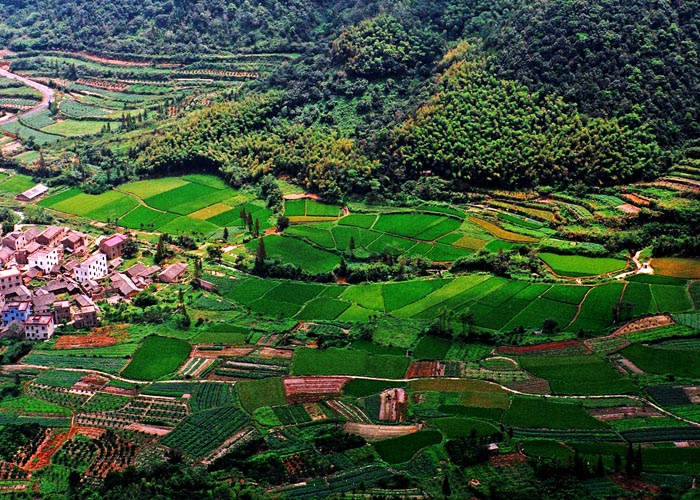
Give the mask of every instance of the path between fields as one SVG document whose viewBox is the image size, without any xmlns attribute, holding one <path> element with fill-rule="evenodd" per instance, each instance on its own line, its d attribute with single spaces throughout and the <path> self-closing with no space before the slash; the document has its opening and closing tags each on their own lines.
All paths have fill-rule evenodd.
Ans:
<svg viewBox="0 0 700 500">
<path fill-rule="evenodd" d="M 42 95 L 42 101 L 38 104 L 25 112 L 21 113 L 21 117 L 30 116 L 40 112 L 48 108 L 50 103 L 54 101 L 54 90 L 42 84 L 13 73 L 4 69 L 0 69 L 0 76 L 19 81 L 24 84 L 39 91 Z M 0 125 L 11 123 L 18 121 L 20 114 L 18 114 L 8 117 L 0 118 Z"/>
<path fill-rule="evenodd" d="M 685 418 L 674 414 L 651 401 L 641 396 L 622 394 L 592 395 L 556 395 L 529 393 L 510 388 L 495 382 L 481 379 L 474 379 L 454 377 L 435 377 L 441 380 L 480 380 L 485 383 L 497 386 L 509 393 L 522 396 L 537 397 L 547 399 L 571 399 L 575 400 L 596 399 L 610 399 L 621 398 L 632 399 L 650 406 L 666 416 L 686 423 L 695 427 L 700 427 L 700 423 Z M 107 378 L 140 385 L 153 383 L 153 381 L 134 380 L 92 369 L 66 368 L 58 368 L 50 366 L 38 365 L 23 365 L 6 365 L 3 369 L 38 368 L 43 368 L 47 369 L 54 368 L 68 371 L 81 372 L 86 372 L 103 376 Z M 354 379 L 370 380 L 388 382 L 398 382 L 400 383 L 425 380 L 425 377 L 396 379 L 388 378 L 345 375 L 338 375 Z M 182 380 L 170 380 L 166 381 L 157 381 L 160 383 L 171 383 L 182 382 Z M 208 381 L 198 380 L 193 382 L 203 383 Z M 173 399 L 162 395 L 160 398 L 167 399 Z"/>
</svg>

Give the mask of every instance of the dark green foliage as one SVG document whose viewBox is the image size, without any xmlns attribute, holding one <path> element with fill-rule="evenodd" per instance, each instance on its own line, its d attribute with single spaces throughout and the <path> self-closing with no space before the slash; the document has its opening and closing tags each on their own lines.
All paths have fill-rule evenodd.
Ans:
<svg viewBox="0 0 700 500">
<path fill-rule="evenodd" d="M 0 429 L 0 458 L 8 462 L 20 447 L 29 443 L 38 435 L 41 429 L 38 424 L 24 424 L 20 425 L 11 425 L 5 426 Z"/>
<path fill-rule="evenodd" d="M 495 52 L 496 69 L 508 78 L 517 78 L 535 89 L 554 91 L 579 104 L 580 111 L 595 116 L 620 116 L 630 127 L 637 127 L 650 117 L 661 142 L 670 143 L 698 134 L 700 107 L 695 90 L 700 82 L 700 61 L 696 50 L 700 39 L 698 10 L 700 5 L 696 0 L 677 2 L 666 0 L 655 2 L 616 0 L 561 2 L 538 1 L 520 3 L 488 39 L 490 48 Z"/>
<path fill-rule="evenodd" d="M 398 135 L 398 155 L 409 176 L 417 177 L 425 170 L 468 186 L 528 186 L 580 181 L 590 185 L 615 184 L 653 175 L 661 159 L 661 152 L 652 135 L 644 126 L 627 124 L 615 119 L 587 118 L 552 95 L 531 92 L 521 83 L 500 80 L 488 73 L 483 62 L 459 61 L 448 69 L 439 82 L 438 93 L 405 124 Z"/>
<path fill-rule="evenodd" d="M 393 16 L 384 14 L 372 19 L 363 21 L 342 33 L 340 37 L 333 42 L 333 48 L 334 56 L 343 64 L 343 68 L 352 75 L 365 77 L 370 79 L 405 73 L 406 69 L 435 54 L 427 54 L 428 48 L 424 46 L 426 33 L 419 33 L 416 25 L 406 28 Z"/>
</svg>

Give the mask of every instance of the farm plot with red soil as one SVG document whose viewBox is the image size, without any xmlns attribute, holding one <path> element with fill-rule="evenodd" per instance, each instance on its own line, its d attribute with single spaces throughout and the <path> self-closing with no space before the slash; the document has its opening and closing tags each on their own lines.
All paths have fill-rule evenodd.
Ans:
<svg viewBox="0 0 700 500">
<path fill-rule="evenodd" d="M 592 408 L 588 410 L 593 417 L 604 422 L 632 418 L 649 418 L 664 417 L 665 415 L 650 406 L 614 406 L 616 407 Z"/>
<path fill-rule="evenodd" d="M 565 355 L 586 354 L 591 353 L 582 341 L 576 340 L 561 341 L 525 346 L 499 346 L 495 351 L 500 354 L 517 355 L 521 356 L 525 355 Z"/>
<path fill-rule="evenodd" d="M 516 453 L 503 454 L 491 456 L 489 460 L 490 464 L 494 467 L 511 467 L 519 465 L 524 463 L 528 460 L 524 454 L 516 452 Z"/>
<path fill-rule="evenodd" d="M 383 440 L 403 436 L 417 432 L 422 429 L 422 424 L 406 425 L 388 425 L 366 424 L 354 422 L 347 422 L 344 427 L 344 431 L 348 433 L 358 435 L 371 442 Z"/>
<path fill-rule="evenodd" d="M 191 354 L 191 357 L 206 358 L 232 357 L 239 358 L 250 355 L 255 349 L 254 347 L 248 347 L 244 348 L 236 347 L 228 347 L 209 345 L 197 345 Z"/>
<path fill-rule="evenodd" d="M 66 429 L 50 430 L 33 455 L 23 464 L 23 468 L 28 471 L 35 471 L 47 466 L 50 464 L 51 458 L 65 442 L 72 438 L 76 431 L 74 427 L 70 429 Z"/>
<path fill-rule="evenodd" d="M 267 347 L 263 347 L 254 353 L 259 357 L 267 359 L 280 358 L 291 360 L 294 353 L 293 349 L 283 349 Z"/>
<path fill-rule="evenodd" d="M 73 349 L 102 347 L 114 345 L 121 341 L 128 341 L 128 325 L 120 324 L 94 328 L 89 335 L 67 335 L 59 337 L 54 347 L 56 350 L 65 349 Z"/>
<path fill-rule="evenodd" d="M 503 382 L 504 386 L 510 389 L 528 394 L 551 394 L 551 389 L 549 383 L 546 379 L 535 377 L 530 377 L 524 380 L 508 382 Z"/>
<path fill-rule="evenodd" d="M 445 365 L 438 361 L 419 361 L 417 362 L 412 362 L 409 367 L 406 378 L 410 379 L 415 378 L 423 378 L 440 377 L 445 375 Z"/>
<path fill-rule="evenodd" d="M 289 403 L 317 402 L 321 400 L 340 396 L 344 385 L 351 380 L 349 377 L 286 377 L 283 382 L 286 398 Z"/>
<path fill-rule="evenodd" d="M 77 382 L 71 387 L 71 390 L 88 392 L 95 392 L 101 389 L 109 382 L 108 378 L 93 374 L 89 374 L 84 376 Z"/>
<path fill-rule="evenodd" d="M 660 315 L 650 316 L 632 321 L 624 325 L 620 328 L 613 332 L 612 336 L 619 336 L 661 327 L 674 324 L 675 323 L 673 319 L 670 315 L 664 314 Z"/>
</svg>

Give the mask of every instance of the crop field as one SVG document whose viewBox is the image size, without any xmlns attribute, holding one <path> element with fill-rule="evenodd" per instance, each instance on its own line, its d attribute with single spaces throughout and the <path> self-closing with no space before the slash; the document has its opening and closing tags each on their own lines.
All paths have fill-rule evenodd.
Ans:
<svg viewBox="0 0 700 500">
<path fill-rule="evenodd" d="M 191 348 L 190 344 L 182 340 L 171 338 L 155 336 L 148 336 L 134 355 L 132 359 L 122 372 L 122 376 L 138 380 L 154 380 L 173 372 L 186 360 L 190 353 Z"/>
<path fill-rule="evenodd" d="M 617 307 L 625 285 L 618 283 L 613 283 L 594 287 L 588 294 L 581 307 L 580 313 L 577 319 L 567 330 L 575 332 L 582 328 L 585 331 L 603 331 L 610 326 L 614 318 L 614 311 Z"/>
<path fill-rule="evenodd" d="M 488 221 L 474 217 L 470 217 L 468 221 L 484 229 L 500 240 L 503 240 L 507 242 L 522 243 L 534 243 L 538 241 L 538 239 L 530 236 L 506 230 Z"/>
<path fill-rule="evenodd" d="M 231 406 L 204 411 L 191 416 L 182 421 L 174 430 L 163 439 L 163 444 L 183 451 L 196 457 L 203 457 L 232 436 L 249 422 L 244 412 Z"/>
<path fill-rule="evenodd" d="M 435 444 L 439 444 L 442 440 L 442 436 L 440 432 L 432 431 L 420 431 L 415 433 L 399 437 L 373 443 L 374 448 L 382 459 L 390 464 L 396 464 L 405 462 L 409 460 L 419 451 L 424 448 Z"/>
<path fill-rule="evenodd" d="M 656 374 L 661 374 L 672 373 L 678 376 L 694 378 L 700 378 L 700 366 L 697 362 L 697 354 L 692 351 L 676 349 L 665 349 L 650 347 L 639 344 L 633 344 L 621 351 L 623 355 L 644 371 Z"/>
<path fill-rule="evenodd" d="M 503 423 L 517 427 L 553 429 L 603 429 L 607 426 L 589 415 L 581 404 L 558 402 L 537 398 L 514 397 L 511 405 L 505 413 Z"/>
<path fill-rule="evenodd" d="M 268 257 L 279 257 L 283 262 L 287 262 L 313 273 L 326 273 L 332 271 L 340 262 L 340 257 L 335 254 L 318 249 L 300 240 L 293 238 L 275 235 L 270 235 L 264 238 L 266 251 Z M 258 242 L 254 241 L 246 245 L 253 251 L 256 247 Z"/>
<path fill-rule="evenodd" d="M 685 287 L 666 285 L 655 285 L 650 285 L 653 298 L 658 308 L 659 312 L 675 313 L 688 311 L 692 309 L 693 305 Z"/>
<path fill-rule="evenodd" d="M 409 365 L 409 359 L 405 357 L 385 355 L 372 355 L 364 351 L 355 350 L 351 351 L 333 348 L 322 350 L 301 348 L 295 351 L 292 370 L 292 374 L 297 375 L 351 375 L 395 379 L 403 378 Z"/>
<path fill-rule="evenodd" d="M 67 119 L 45 127 L 41 129 L 47 133 L 69 137 L 79 137 L 89 135 L 99 134 L 108 123 L 112 126 L 116 127 L 117 126 L 107 121 L 91 120 L 79 120 Z"/>
<path fill-rule="evenodd" d="M 543 252 L 538 255 L 556 274 L 563 276 L 570 276 L 574 277 L 585 276 L 592 276 L 610 273 L 625 268 L 627 264 L 624 260 L 609 258 L 590 257 L 575 255 L 562 255 Z"/>
<path fill-rule="evenodd" d="M 424 336 L 419 342 L 414 351 L 413 355 L 415 359 L 440 360 L 444 359 L 451 345 L 451 341 L 452 340 L 429 336 Z"/>
<path fill-rule="evenodd" d="M 20 138 L 25 140 L 31 137 L 33 138 L 35 143 L 39 145 L 45 145 L 59 141 L 64 138 L 59 135 L 51 134 L 30 128 L 17 121 L 12 123 L 5 124 L 1 128 L 6 131 L 16 135 Z"/>
<path fill-rule="evenodd" d="M 573 451 L 569 448 L 561 443 L 555 441 L 543 440 L 528 440 L 523 444 L 522 449 L 523 453 L 531 457 L 544 458 L 556 458 L 562 460 L 569 460 L 573 455 Z"/>
<path fill-rule="evenodd" d="M 548 380 L 553 392 L 557 394 L 579 394 L 583 395 L 636 393 L 636 388 L 629 380 L 622 377 L 619 372 L 614 369 L 602 359 L 594 355 L 585 355 L 583 356 L 529 356 L 520 358 L 520 362 L 523 368 L 536 376 Z"/>
<path fill-rule="evenodd" d="M 696 279 L 700 279 L 700 259 L 672 258 L 654 258 L 650 263 L 656 273 L 660 275 L 678 278 Z"/>
<path fill-rule="evenodd" d="M 236 386 L 242 407 L 251 414 L 258 408 L 269 406 L 278 406 L 285 405 L 287 402 L 283 385 L 281 379 L 277 378 L 266 378 L 263 379 L 239 382 Z"/>
<path fill-rule="evenodd" d="M 113 374 L 118 373 L 123 368 L 127 361 L 123 357 L 117 358 L 77 355 L 55 354 L 51 352 L 42 352 L 34 351 L 27 356 L 22 360 L 27 364 L 32 364 L 42 366 L 60 368 L 94 369 Z"/>
<path fill-rule="evenodd" d="M 499 433 L 499 429 L 495 426 L 482 420 L 469 418 L 453 417 L 445 417 L 432 420 L 431 423 L 435 425 L 443 434 L 445 438 L 450 439 L 460 437 L 468 437 L 473 435 L 477 437 L 486 437 Z"/>
</svg>

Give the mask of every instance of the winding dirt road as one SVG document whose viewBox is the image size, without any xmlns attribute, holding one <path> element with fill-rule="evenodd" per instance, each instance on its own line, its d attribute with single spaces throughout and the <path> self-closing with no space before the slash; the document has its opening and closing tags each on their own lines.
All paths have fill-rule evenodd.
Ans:
<svg viewBox="0 0 700 500">
<path fill-rule="evenodd" d="M 0 69 L 0 77 L 4 77 L 9 79 L 16 80 L 39 91 L 42 95 L 42 99 L 41 103 L 22 113 L 21 116 L 30 116 L 46 109 L 48 109 L 49 105 L 54 99 L 54 90 L 44 85 L 21 76 L 15 74 L 3 69 Z M 13 115 L 0 118 L 0 125 L 14 122 L 18 120 L 18 115 Z"/>
</svg>

